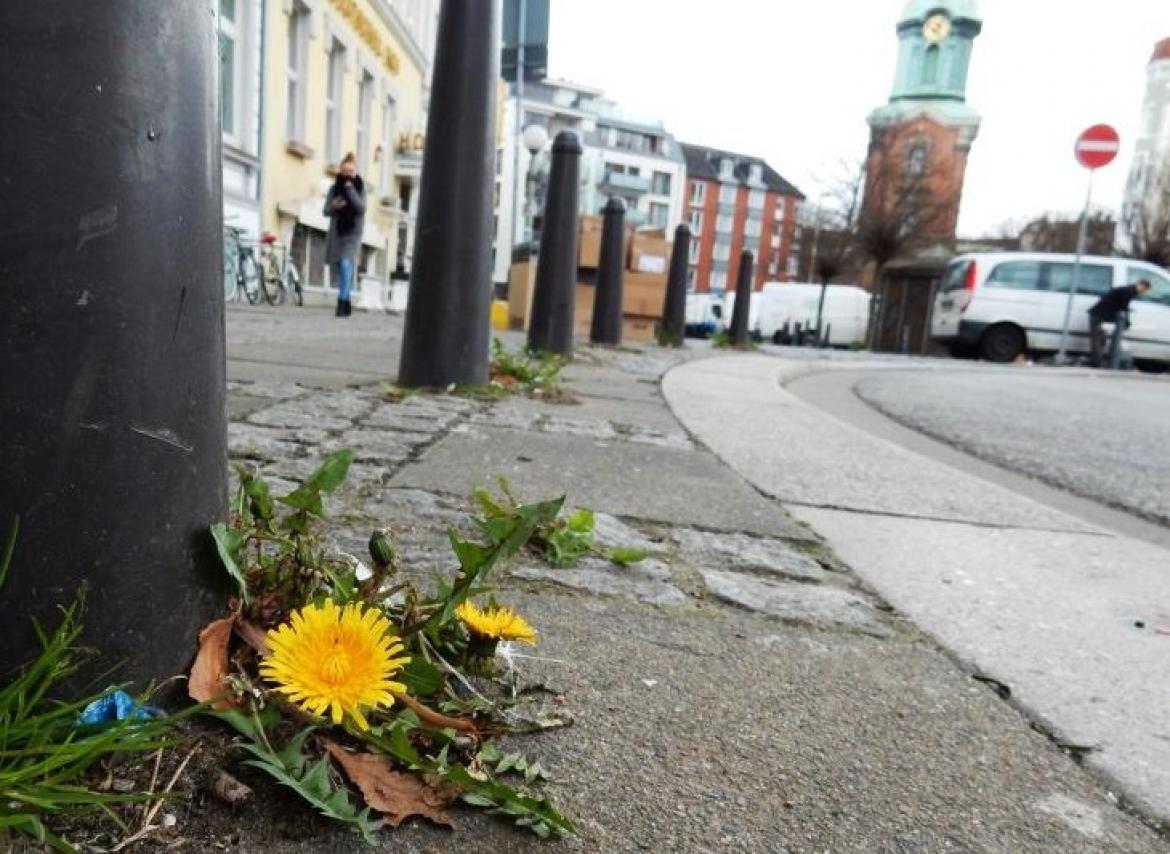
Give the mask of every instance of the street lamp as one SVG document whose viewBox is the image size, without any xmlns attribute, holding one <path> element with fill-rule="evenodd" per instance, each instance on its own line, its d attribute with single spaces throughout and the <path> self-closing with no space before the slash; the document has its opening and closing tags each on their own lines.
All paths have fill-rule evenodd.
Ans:
<svg viewBox="0 0 1170 854">
<path fill-rule="evenodd" d="M 535 199 L 535 173 L 536 157 L 544 148 L 548 141 L 548 132 L 544 126 L 537 124 L 533 124 L 524 129 L 521 136 L 522 141 L 530 156 L 526 181 L 526 189 L 524 215 L 524 242 L 531 244 L 534 240 L 533 228 L 532 224 L 535 213 L 534 209 Z"/>
</svg>

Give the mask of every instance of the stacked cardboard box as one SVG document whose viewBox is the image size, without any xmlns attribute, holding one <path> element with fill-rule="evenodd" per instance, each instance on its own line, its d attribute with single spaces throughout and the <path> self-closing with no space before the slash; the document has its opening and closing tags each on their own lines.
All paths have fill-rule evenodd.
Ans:
<svg viewBox="0 0 1170 854">
<path fill-rule="evenodd" d="M 623 341 L 646 342 L 653 340 L 664 302 L 670 246 L 662 229 L 644 229 L 628 232 L 627 242 L 626 267 L 623 278 Z M 578 246 L 578 279 L 575 298 L 574 328 L 577 335 L 587 337 L 590 331 L 600 252 L 602 216 L 581 216 L 579 225 Z M 527 329 L 531 307 L 536 258 L 513 265 L 510 272 L 508 303 L 509 325 L 514 329 Z"/>
</svg>

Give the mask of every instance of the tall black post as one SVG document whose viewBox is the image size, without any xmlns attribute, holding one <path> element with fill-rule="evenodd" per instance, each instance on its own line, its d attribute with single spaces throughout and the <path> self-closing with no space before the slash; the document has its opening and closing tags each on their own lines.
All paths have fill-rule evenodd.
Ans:
<svg viewBox="0 0 1170 854">
<path fill-rule="evenodd" d="M 194 651 L 198 629 L 224 604 L 222 580 L 207 526 L 226 515 L 225 365 L 219 100 L 215 20 L 205 0 L 110 5 L 44 0 L 0 6 L 5 82 L 0 88 L 0 147 L 7 162 L 0 201 L 0 469 L 0 531 L 20 515 L 20 532 L 9 577 L 0 592 L 0 675 L 39 650 L 29 618 L 54 627 L 82 584 L 88 587 L 84 642 L 101 650 L 104 664 L 125 662 L 114 678 L 139 682 L 182 672 Z"/>
<path fill-rule="evenodd" d="M 752 251 L 744 249 L 741 254 L 737 279 L 736 294 L 730 331 L 731 343 L 737 347 L 747 346 L 749 342 L 749 325 L 754 259 Z"/>
<path fill-rule="evenodd" d="M 495 170 L 496 89 L 499 57 L 498 0 L 444 0 L 440 14 L 418 211 L 415 249 L 399 370 L 399 384 L 409 387 L 445 387 L 451 384 L 484 384 L 488 378 L 488 349 L 490 332 L 492 217 Z"/>
<path fill-rule="evenodd" d="M 683 345 L 685 337 L 687 277 L 689 250 L 691 236 L 689 226 L 685 223 L 680 223 L 676 228 L 673 244 L 661 324 L 659 328 L 658 340 L 660 345 L 678 347 Z"/>
<path fill-rule="evenodd" d="M 572 352 L 577 261 L 577 201 L 579 164 L 582 148 L 575 133 L 563 130 L 554 140 L 531 313 L 527 346 L 531 351 L 567 355 Z"/>
<path fill-rule="evenodd" d="M 622 338 L 622 326 L 624 223 L 625 204 L 615 197 L 609 199 L 604 208 L 597 284 L 594 298 L 590 340 L 594 343 L 614 345 L 620 345 Z"/>
</svg>

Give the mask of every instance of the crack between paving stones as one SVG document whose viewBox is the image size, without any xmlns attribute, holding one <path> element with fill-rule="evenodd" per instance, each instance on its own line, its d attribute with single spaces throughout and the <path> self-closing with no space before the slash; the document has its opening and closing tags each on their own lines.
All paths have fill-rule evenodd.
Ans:
<svg viewBox="0 0 1170 854">
<path fill-rule="evenodd" d="M 1083 530 L 986 522 L 951 517 L 927 515 L 853 507 L 829 503 L 801 502 L 762 492 L 760 493 L 786 507 L 798 507 L 834 511 L 866 516 L 900 519 L 912 521 L 947 523 L 985 529 L 1012 531 L 1020 531 L 1074 535 L 1109 539 L 1117 536 L 1111 532 Z"/>
</svg>

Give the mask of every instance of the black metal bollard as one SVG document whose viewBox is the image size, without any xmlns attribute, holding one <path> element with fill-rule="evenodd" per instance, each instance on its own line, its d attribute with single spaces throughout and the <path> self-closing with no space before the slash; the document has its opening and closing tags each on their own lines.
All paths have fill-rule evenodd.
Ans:
<svg viewBox="0 0 1170 854">
<path fill-rule="evenodd" d="M 398 382 L 406 387 L 445 387 L 451 384 L 484 384 L 488 378 L 488 350 L 490 331 L 492 219 L 495 167 L 496 90 L 499 58 L 498 0 L 444 0 L 440 15 L 417 222 L 417 236 L 403 339 Z"/>
<path fill-rule="evenodd" d="M 579 164 L 582 148 L 576 134 L 570 131 L 562 131 L 556 135 L 552 149 L 552 157 L 527 342 L 529 349 L 535 352 L 568 355 L 572 353 L 577 259 L 577 204 Z"/>
<path fill-rule="evenodd" d="M 221 170 L 215 20 L 205 0 L 175 0 L 112 10 L 107 4 L 46 0 L 4 5 L 0 12 L 6 68 L 0 99 L 0 147 L 9 163 L 0 200 L 0 370 L 4 371 L 0 396 L 0 537 L 19 514 L 20 530 L 8 579 L 0 591 L 0 677 L 41 649 L 29 619 L 54 627 L 83 584 L 88 588 L 82 642 L 102 651 L 97 666 L 123 663 L 111 678 L 142 683 L 184 671 L 195 649 L 198 629 L 224 605 L 227 576 L 218 563 L 207 526 L 227 514 L 227 490 Z"/>
<path fill-rule="evenodd" d="M 594 299 L 590 339 L 592 343 L 620 345 L 622 338 L 622 316 L 624 252 L 624 223 L 625 205 L 619 198 L 610 198 L 604 207 L 598 276 Z"/>
<path fill-rule="evenodd" d="M 748 346 L 750 333 L 749 325 L 754 257 L 751 251 L 746 249 L 741 252 L 737 281 L 736 295 L 730 331 L 731 345 L 738 347 Z"/>
<path fill-rule="evenodd" d="M 691 235 L 689 226 L 684 222 L 676 227 L 673 244 L 662 318 L 659 329 L 658 342 L 662 346 L 681 347 L 684 342 L 686 319 L 687 273 Z"/>
</svg>

